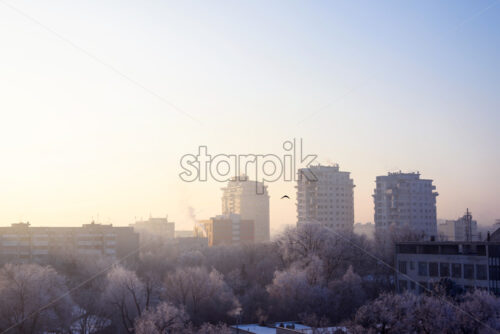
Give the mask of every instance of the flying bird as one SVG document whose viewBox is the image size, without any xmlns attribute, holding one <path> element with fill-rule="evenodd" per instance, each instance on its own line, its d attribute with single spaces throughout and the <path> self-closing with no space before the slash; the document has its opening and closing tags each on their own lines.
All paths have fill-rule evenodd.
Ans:
<svg viewBox="0 0 500 334">
<path fill-rule="evenodd" d="M 285 195 L 281 197 L 281 199 L 285 198 L 290 199 L 288 195 Z"/>
</svg>

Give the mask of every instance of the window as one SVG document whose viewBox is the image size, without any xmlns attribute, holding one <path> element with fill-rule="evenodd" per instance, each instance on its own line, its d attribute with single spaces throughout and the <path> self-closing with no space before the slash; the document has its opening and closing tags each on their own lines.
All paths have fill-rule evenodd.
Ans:
<svg viewBox="0 0 500 334">
<path fill-rule="evenodd" d="M 405 290 L 407 290 L 408 286 L 407 281 L 405 280 L 399 280 L 399 291 L 401 292 Z"/>
<path fill-rule="evenodd" d="M 429 276 L 434 277 L 438 277 L 438 263 L 434 262 L 430 262 L 429 265 Z"/>
<path fill-rule="evenodd" d="M 406 261 L 399 261 L 399 270 L 402 274 L 406 274 L 407 272 L 407 265 Z"/>
<path fill-rule="evenodd" d="M 418 262 L 418 272 L 419 276 L 427 276 L 427 262 Z"/>
<path fill-rule="evenodd" d="M 474 279 L 474 265 L 470 264 L 464 264 L 464 279 Z"/>
<path fill-rule="evenodd" d="M 410 281 L 410 288 L 411 290 L 415 290 L 416 286 L 415 282 L 414 281 Z"/>
<path fill-rule="evenodd" d="M 415 268 L 415 264 L 412 260 L 410 263 L 410 270 L 414 270 Z"/>
<path fill-rule="evenodd" d="M 452 263 L 452 277 L 455 278 L 461 278 L 462 276 L 462 268 L 461 264 L 457 263 Z"/>
<path fill-rule="evenodd" d="M 486 280 L 487 278 L 487 272 L 486 265 L 476 265 L 476 279 L 479 280 Z"/>
<path fill-rule="evenodd" d="M 440 277 L 449 277 L 450 275 L 450 268 L 449 263 L 440 263 Z"/>
</svg>

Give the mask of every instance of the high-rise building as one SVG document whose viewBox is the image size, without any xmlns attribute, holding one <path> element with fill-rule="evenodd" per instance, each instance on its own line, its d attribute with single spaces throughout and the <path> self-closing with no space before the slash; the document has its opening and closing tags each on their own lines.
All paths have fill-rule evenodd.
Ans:
<svg viewBox="0 0 500 334">
<path fill-rule="evenodd" d="M 434 191 L 437 188 L 432 184 L 432 180 L 424 179 L 420 179 L 420 173 L 407 173 L 397 172 L 382 176 L 377 176 L 376 181 L 376 188 L 373 195 L 375 207 L 375 211 L 374 218 L 376 231 L 387 230 L 391 225 L 400 226 L 407 226 L 417 233 L 422 233 L 428 238 L 437 236 L 436 199 L 438 193 Z"/>
<path fill-rule="evenodd" d="M 269 197 L 267 187 L 262 182 L 252 181 L 248 180 L 248 176 L 241 176 L 232 178 L 228 183 L 227 187 L 223 188 L 222 205 L 222 215 L 236 214 L 240 215 L 242 220 L 250 220 L 254 222 L 254 238 L 255 242 L 267 241 L 270 240 L 270 226 L 269 203 Z"/>
<path fill-rule="evenodd" d="M 203 238 L 208 238 L 208 247 L 225 244 L 237 244 L 250 243 L 254 242 L 254 222 L 251 220 L 243 220 L 239 214 L 229 214 L 227 215 L 221 215 L 205 220 L 199 221 L 195 226 L 195 236 Z"/>
<path fill-rule="evenodd" d="M 310 223 L 318 223 L 333 228 L 334 230 L 348 232 L 353 231 L 354 217 L 354 210 L 353 191 L 354 185 L 349 172 L 340 171 L 338 165 L 326 166 L 317 165 L 306 168 L 299 169 L 297 188 L 297 216 L 298 220 L 297 224 Z"/>
</svg>

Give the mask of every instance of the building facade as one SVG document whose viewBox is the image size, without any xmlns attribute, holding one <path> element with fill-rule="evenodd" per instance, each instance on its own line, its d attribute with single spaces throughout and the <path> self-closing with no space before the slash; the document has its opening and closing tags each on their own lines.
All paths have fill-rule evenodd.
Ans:
<svg viewBox="0 0 500 334">
<path fill-rule="evenodd" d="M 167 218 L 154 218 L 150 217 L 148 220 L 142 221 L 138 221 L 131 225 L 140 235 L 145 236 L 152 238 L 163 239 L 173 239 L 175 236 L 175 222 L 169 222 Z"/>
<path fill-rule="evenodd" d="M 424 179 L 420 179 L 420 173 L 407 173 L 398 172 L 376 177 L 376 187 L 373 195 L 375 210 L 374 218 L 376 231 L 380 231 L 387 230 L 391 225 L 400 226 L 407 226 L 416 232 L 424 234 L 428 238 L 437 237 L 436 198 L 439 194 L 433 190 L 437 189 L 433 184 L 432 180 Z"/>
<path fill-rule="evenodd" d="M 267 187 L 261 182 L 251 181 L 245 175 L 233 178 L 228 183 L 226 187 L 222 188 L 223 193 L 222 198 L 222 214 L 225 215 L 235 214 L 240 215 L 242 220 L 250 220 L 254 222 L 255 233 L 254 238 L 255 242 L 270 241 L 270 226 L 269 197 Z"/>
<path fill-rule="evenodd" d="M 298 173 L 297 194 L 297 224 L 310 223 L 318 223 L 326 226 L 338 231 L 349 232 L 353 231 L 354 219 L 354 206 L 353 191 L 354 185 L 349 172 L 340 171 L 338 165 L 326 166 L 317 165 L 306 168 L 299 169 Z"/>
<path fill-rule="evenodd" d="M 438 224 L 438 229 L 439 239 L 443 239 L 443 241 L 481 241 L 481 236 L 478 232 L 477 221 L 470 219 L 469 223 L 467 220 L 467 215 L 464 216 L 455 220 L 446 220 Z"/>
<path fill-rule="evenodd" d="M 175 238 L 190 238 L 195 236 L 193 230 L 175 230 Z"/>
<path fill-rule="evenodd" d="M 234 244 L 253 243 L 254 241 L 254 221 L 242 219 L 240 215 L 234 214 L 230 214 L 228 215 L 221 215 L 211 218 L 208 220 L 203 220 L 198 222 L 195 227 L 195 236 L 202 238 L 208 238 L 208 247 L 225 244 L 228 245 Z"/>
<path fill-rule="evenodd" d="M 0 227 L 0 257 L 1 261 L 38 262 L 44 262 L 58 258 L 69 260 L 87 256 L 105 256 L 114 259 L 125 258 L 130 261 L 138 258 L 139 237 L 131 227 L 114 227 L 110 225 L 92 224 L 85 224 L 81 227 L 33 227 L 28 223 L 17 223 L 7 227 Z"/>
<path fill-rule="evenodd" d="M 465 290 L 482 289 L 500 295 L 500 242 L 405 242 L 396 244 L 395 262 L 397 267 L 396 282 L 398 291 L 408 290 L 418 293 L 424 292 L 426 288 L 431 289 L 434 284 L 445 278 L 449 278 Z"/>
</svg>

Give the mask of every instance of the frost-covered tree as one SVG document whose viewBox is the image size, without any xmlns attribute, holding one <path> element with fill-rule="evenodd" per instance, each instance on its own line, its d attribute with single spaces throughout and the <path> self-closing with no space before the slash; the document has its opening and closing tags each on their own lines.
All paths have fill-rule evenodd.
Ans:
<svg viewBox="0 0 500 334">
<path fill-rule="evenodd" d="M 302 268 L 295 266 L 285 270 L 276 272 L 272 284 L 268 285 L 267 290 L 269 297 L 272 315 L 276 318 L 296 319 L 299 314 L 304 313 L 322 313 L 326 308 L 329 296 L 329 292 L 327 288 L 321 281 L 321 274 L 318 274 L 318 262 L 313 262 L 309 268 Z"/>
<path fill-rule="evenodd" d="M 93 259 L 86 257 L 80 257 L 76 262 L 75 268 L 69 276 L 69 285 L 76 288 L 72 291 L 71 296 L 76 304 L 73 314 L 72 327 L 72 331 L 76 334 L 90 334 L 99 332 L 111 325 L 112 311 L 108 305 L 100 302 L 98 296 L 102 296 L 106 287 L 106 276 L 102 274 L 111 266 L 112 262 L 110 259 L 102 258 Z M 83 286 L 80 282 L 86 282 Z"/>
<path fill-rule="evenodd" d="M 233 333 L 229 327 L 225 324 L 221 323 L 215 325 L 208 323 L 204 323 L 204 324 L 200 326 L 199 330 L 194 333 L 199 334 L 229 334 Z"/>
<path fill-rule="evenodd" d="M 142 312 L 149 307 L 151 298 L 150 291 L 147 287 L 138 277 L 135 272 L 126 269 L 120 266 L 116 266 L 108 272 L 106 279 L 106 284 L 103 296 L 103 302 L 111 307 L 115 316 L 115 321 L 120 321 L 125 331 L 131 333 L 133 332 L 135 318 L 141 316 Z"/>
<path fill-rule="evenodd" d="M 358 308 L 366 302 L 367 297 L 363 287 L 363 282 L 360 276 L 355 274 L 351 265 L 341 279 L 330 282 L 328 286 L 330 291 L 330 306 L 328 310 L 328 315 L 329 319 L 336 322 L 347 319 L 354 315 Z"/>
<path fill-rule="evenodd" d="M 189 315 L 194 324 L 198 325 L 204 322 L 230 321 L 235 315 L 239 313 L 240 305 L 231 288 L 225 283 L 222 275 L 215 270 L 209 271 L 203 267 L 192 267 L 190 268 L 181 268 L 168 275 L 165 280 L 165 298 L 179 307 L 183 307 Z"/>
<path fill-rule="evenodd" d="M 0 331 L 11 333 L 27 333 L 60 332 L 67 331 L 70 325 L 71 313 L 74 305 L 69 294 L 65 279 L 49 266 L 42 266 L 35 264 L 6 264 L 0 271 Z"/>
<path fill-rule="evenodd" d="M 414 333 L 497 333 L 500 329 L 500 299 L 486 292 L 477 290 L 455 300 L 442 295 L 415 295 L 411 293 L 397 294 L 384 294 L 375 300 L 362 306 L 357 312 L 353 322 L 350 327 L 353 333 L 380 333 L 384 334 L 405 332 Z"/>
<path fill-rule="evenodd" d="M 303 224 L 295 228 L 289 227 L 276 239 L 276 243 L 278 246 L 279 253 L 285 264 L 289 265 L 294 262 L 309 258 L 315 255 L 320 257 L 322 250 L 326 249 L 329 239 L 329 234 L 325 227 L 317 224 Z"/>
<path fill-rule="evenodd" d="M 453 320 L 457 322 L 458 331 L 462 333 L 498 333 L 500 330 L 500 299 L 486 291 L 477 290 L 472 293 L 468 293 L 460 300 L 459 309 L 455 309 L 457 312 L 457 317 Z"/>
<path fill-rule="evenodd" d="M 179 308 L 169 303 L 162 302 L 153 309 L 146 310 L 140 317 L 138 317 L 135 322 L 135 330 L 136 334 L 161 334 L 180 333 L 186 330 L 187 328 L 189 318 L 182 308 Z"/>
<path fill-rule="evenodd" d="M 340 278 L 345 272 L 349 266 L 353 266 L 356 271 L 366 274 L 371 273 L 376 266 L 376 261 L 372 258 L 366 255 L 366 253 L 373 253 L 373 243 L 368 240 L 363 236 L 359 236 L 352 233 L 339 233 L 327 227 L 316 224 L 303 224 L 295 228 L 287 228 L 282 235 L 276 239 L 278 251 L 285 266 L 300 264 L 307 266 L 309 261 L 317 257 L 323 262 L 323 272 L 324 278 L 328 281 Z"/>
<path fill-rule="evenodd" d="M 357 333 L 378 333 L 383 334 L 407 332 L 408 324 L 412 322 L 413 312 L 418 297 L 410 293 L 396 295 L 390 294 L 383 294 L 375 300 L 362 306 L 357 312 L 354 321 L 352 332 Z"/>
</svg>

